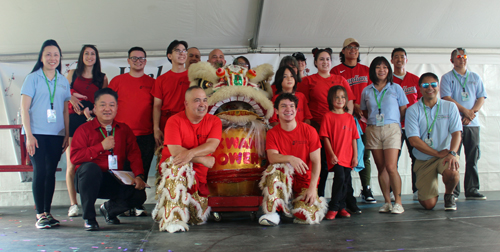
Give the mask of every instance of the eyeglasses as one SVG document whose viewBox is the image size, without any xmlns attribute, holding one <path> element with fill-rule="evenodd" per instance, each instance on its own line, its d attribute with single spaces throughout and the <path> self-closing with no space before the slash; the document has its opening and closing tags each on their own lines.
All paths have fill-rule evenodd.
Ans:
<svg viewBox="0 0 500 252">
<path fill-rule="evenodd" d="M 248 68 L 249 65 L 247 63 L 243 62 L 238 62 L 237 65 Z"/>
<path fill-rule="evenodd" d="M 359 50 L 359 47 L 347 46 L 346 49 L 349 50 Z"/>
<path fill-rule="evenodd" d="M 467 55 L 464 54 L 464 55 L 457 54 L 456 58 L 457 56 L 457 59 L 464 58 L 462 59 L 467 59 Z"/>
<path fill-rule="evenodd" d="M 435 88 L 439 85 L 438 84 L 437 82 L 434 82 L 430 83 L 423 83 L 421 84 L 422 88 L 429 88 L 430 85 L 432 87 Z"/>
<path fill-rule="evenodd" d="M 144 62 L 146 59 L 146 57 L 137 57 L 134 56 L 129 58 L 130 59 L 134 62 L 136 62 L 138 59 L 140 62 Z"/>
<path fill-rule="evenodd" d="M 183 53 L 187 53 L 187 50 L 183 49 L 185 50 L 178 49 L 174 49 L 174 51 L 180 54 Z"/>
</svg>

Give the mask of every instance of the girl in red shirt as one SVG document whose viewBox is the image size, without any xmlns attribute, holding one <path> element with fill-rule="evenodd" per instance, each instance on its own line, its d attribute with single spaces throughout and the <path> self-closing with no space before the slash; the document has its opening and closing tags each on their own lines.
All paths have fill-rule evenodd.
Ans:
<svg viewBox="0 0 500 252">
<path fill-rule="evenodd" d="M 327 158 L 328 170 L 333 171 L 335 175 L 332 187 L 331 201 L 329 203 L 329 210 L 325 218 L 328 219 L 334 219 L 338 215 L 342 217 L 350 217 L 350 215 L 346 210 L 346 197 L 350 192 L 352 196 L 352 187 L 351 172 L 352 168 L 357 166 L 358 162 L 357 155 L 357 145 L 356 141 L 359 137 L 356 124 L 352 115 L 346 112 L 348 111 L 346 103 L 348 99 L 347 90 L 341 86 L 334 86 L 329 89 L 327 98 L 330 111 L 325 114 L 321 125 L 320 132 Z"/>
<path fill-rule="evenodd" d="M 273 84 L 276 88 L 275 94 L 272 99 L 273 104 L 279 94 L 284 93 L 289 93 L 293 94 L 297 97 L 299 101 L 297 107 L 297 113 L 295 118 L 297 122 L 303 122 L 311 125 L 310 119 L 313 119 L 309 109 L 305 95 L 303 93 L 296 91 L 298 82 L 296 72 L 289 66 L 281 66 L 277 71 L 274 80 L 275 80 Z M 277 125 L 279 121 L 276 114 L 274 114 L 269 121 L 271 126 Z"/>
</svg>

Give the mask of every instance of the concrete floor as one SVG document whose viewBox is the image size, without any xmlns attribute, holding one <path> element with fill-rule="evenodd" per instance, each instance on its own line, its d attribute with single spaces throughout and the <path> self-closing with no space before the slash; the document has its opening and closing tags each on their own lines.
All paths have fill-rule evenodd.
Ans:
<svg viewBox="0 0 500 252">
<path fill-rule="evenodd" d="M 189 232 L 172 234 L 158 231 L 158 225 L 152 221 L 151 217 L 120 217 L 122 225 L 106 225 L 102 217 L 98 216 L 101 231 L 93 232 L 84 231 L 81 217 L 67 218 L 67 207 L 53 207 L 53 215 L 62 222 L 60 227 L 47 230 L 39 230 L 34 227 L 35 220 L 33 207 L 4 207 L 0 209 L 0 251 L 177 251 L 368 251 L 500 251 L 500 192 L 486 192 L 487 201 L 467 201 L 462 197 L 458 202 L 458 212 L 444 212 L 442 199 L 435 209 L 430 211 L 423 210 L 418 203 L 411 200 L 411 195 L 402 196 L 406 212 L 400 215 L 380 214 L 377 209 L 383 204 L 358 204 L 364 213 L 348 218 L 322 221 L 320 225 L 305 225 L 293 224 L 291 219 L 282 218 L 282 223 L 277 227 L 265 227 L 250 219 L 250 213 L 221 213 L 222 220 L 218 223 L 212 219 L 204 226 L 191 226 Z M 147 205 L 148 210 L 152 209 L 153 205 Z M 377 197 L 380 203 L 381 197 Z"/>
</svg>

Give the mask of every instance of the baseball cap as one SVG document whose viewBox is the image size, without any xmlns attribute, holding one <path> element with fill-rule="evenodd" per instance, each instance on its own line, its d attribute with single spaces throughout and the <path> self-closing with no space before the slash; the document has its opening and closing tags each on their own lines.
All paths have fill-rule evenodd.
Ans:
<svg viewBox="0 0 500 252">
<path fill-rule="evenodd" d="M 297 60 L 306 61 L 306 59 L 303 53 L 299 52 L 295 52 L 297 53 L 293 53 L 292 56 Z"/>
<path fill-rule="evenodd" d="M 359 48 L 359 43 L 356 39 L 352 38 L 348 38 L 344 41 L 343 46 L 343 48 L 347 47 L 348 45 L 352 43 L 356 43 Z"/>
</svg>

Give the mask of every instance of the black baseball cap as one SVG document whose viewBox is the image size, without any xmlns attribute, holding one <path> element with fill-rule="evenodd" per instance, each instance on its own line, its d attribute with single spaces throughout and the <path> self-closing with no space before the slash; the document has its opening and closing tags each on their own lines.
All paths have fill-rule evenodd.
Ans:
<svg viewBox="0 0 500 252">
<path fill-rule="evenodd" d="M 297 60 L 306 61 L 306 59 L 303 53 L 299 52 L 295 52 L 297 53 L 293 53 L 292 56 Z"/>
</svg>

